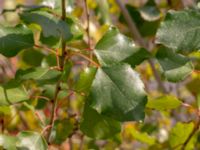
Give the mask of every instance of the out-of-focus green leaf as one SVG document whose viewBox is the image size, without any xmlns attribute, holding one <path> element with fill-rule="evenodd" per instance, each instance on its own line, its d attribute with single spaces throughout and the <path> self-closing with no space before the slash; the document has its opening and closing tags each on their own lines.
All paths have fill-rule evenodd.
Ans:
<svg viewBox="0 0 200 150">
<path fill-rule="evenodd" d="M 51 137 L 50 137 L 52 142 L 56 144 L 62 144 L 73 131 L 73 126 L 72 122 L 69 121 L 71 120 L 65 119 L 63 120 L 55 120 L 55 122 L 51 133 Z"/>
<path fill-rule="evenodd" d="M 63 72 L 62 73 L 61 79 L 63 82 L 67 82 L 69 76 L 72 68 L 72 62 L 69 62 L 65 63 Z"/>
<path fill-rule="evenodd" d="M 32 68 L 25 70 L 18 70 L 16 74 L 16 79 L 24 81 L 22 80 L 34 80 L 40 84 L 51 83 L 55 83 L 60 78 L 61 74 L 61 72 L 56 70 L 52 70 L 48 68 L 42 68 L 38 67 L 36 68 Z"/>
<path fill-rule="evenodd" d="M 77 19 L 71 16 L 71 17 L 66 18 L 66 22 L 67 22 L 70 28 L 71 33 L 73 36 L 72 40 L 78 40 L 82 38 L 83 36 L 84 30 L 81 26 L 81 25 Z"/>
<path fill-rule="evenodd" d="M 53 99 L 55 96 L 56 85 L 46 84 L 42 86 L 43 91 L 42 92 L 42 96 L 48 97 L 49 99 Z M 65 85 L 63 84 L 61 84 L 61 89 L 63 89 L 59 92 L 58 97 L 58 99 L 61 99 L 68 96 L 68 93 L 66 88 L 65 90 Z"/>
<path fill-rule="evenodd" d="M 126 5 L 126 7 L 132 19 L 135 23 L 138 29 L 142 36 L 146 37 L 150 36 L 154 36 L 156 33 L 157 29 L 159 26 L 160 19 L 160 15 L 159 11 L 155 6 L 151 5 L 146 5 L 142 8 L 139 9 L 134 7 L 130 5 Z M 120 21 L 122 22 L 126 22 L 122 14 L 120 17 Z"/>
<path fill-rule="evenodd" d="M 41 62 L 45 55 L 39 51 L 31 49 L 30 50 L 26 50 L 21 53 L 21 60 L 28 65 L 33 67 L 37 67 L 40 66 Z"/>
<path fill-rule="evenodd" d="M 144 18 L 144 20 L 148 21 L 152 22 L 150 21 L 155 21 L 159 19 L 160 19 L 161 15 L 159 10 L 155 7 L 153 6 L 145 6 L 141 8 L 140 11 L 142 18 Z"/>
<path fill-rule="evenodd" d="M 101 17 L 100 20 L 102 24 L 111 24 L 112 23 L 111 20 L 109 9 L 109 4 L 107 0 L 97 0 L 97 3 L 99 7 L 97 7 L 98 11 L 98 13 Z"/>
<path fill-rule="evenodd" d="M 20 132 L 17 136 L 18 140 L 16 144 L 17 149 L 24 150 L 47 150 L 48 148 L 47 142 L 45 140 L 39 133 L 30 131 L 24 131 Z"/>
<path fill-rule="evenodd" d="M 200 19 L 200 11 L 196 9 L 197 10 L 185 9 L 187 10 L 177 11 L 169 11 L 166 16 L 165 19 L 161 24 L 156 36 L 157 38 L 156 42 L 160 44 L 162 44 L 177 51 L 186 52 L 191 52 L 195 50 L 199 50 L 200 48 L 200 27 L 199 29 L 200 22 L 199 17 Z"/>
<path fill-rule="evenodd" d="M 101 65 L 106 66 L 107 66 L 123 62 L 129 63 L 130 65 L 134 67 L 139 64 L 150 56 L 149 52 L 144 49 L 139 48 L 135 46 L 134 42 L 129 38 L 120 33 L 116 28 L 112 27 L 108 30 L 108 31 L 97 44 L 95 48 L 95 53 Z"/>
<path fill-rule="evenodd" d="M 200 78 L 194 78 L 194 79 L 187 83 L 187 85 L 186 85 L 189 91 L 195 94 L 198 94 L 200 90 L 200 85 L 199 87 L 200 83 Z"/>
<path fill-rule="evenodd" d="M 144 119 L 144 108 L 147 101 L 146 93 L 145 93 L 144 89 L 144 85 L 140 78 L 138 73 L 137 73 L 132 69 L 130 65 L 126 64 L 119 64 L 121 65 L 117 65 L 108 67 L 103 67 L 98 69 L 94 80 L 92 84 L 90 95 L 91 99 L 91 107 L 95 109 L 99 113 L 123 122 L 123 121 L 127 121 L 140 120 Z"/>
<path fill-rule="evenodd" d="M 155 137 L 152 137 L 150 136 L 146 133 L 144 133 L 140 132 L 133 128 L 132 127 L 129 131 L 132 137 L 139 141 L 143 143 L 145 143 L 149 145 L 151 145 L 155 144 L 156 140 Z"/>
<path fill-rule="evenodd" d="M 174 109 L 180 106 L 181 105 L 181 101 L 176 98 L 175 96 L 169 95 L 164 95 L 166 96 L 162 96 L 152 100 L 148 100 L 148 102 L 146 106 L 148 108 L 154 109 L 162 111 L 163 110 Z"/>
<path fill-rule="evenodd" d="M 139 10 L 141 14 L 141 16 L 144 20 L 149 21 L 154 21 L 159 20 L 161 16 L 161 12 L 160 11 L 157 7 L 157 5 L 154 0 L 148 0 L 146 4 L 141 8 Z"/>
<path fill-rule="evenodd" d="M 9 83 L 2 85 L 4 86 L 0 86 L 0 106 L 6 106 L 21 102 L 25 101 L 29 99 L 29 95 L 28 94 L 23 88 L 20 84 L 14 84 L 11 82 L 7 82 Z"/>
<path fill-rule="evenodd" d="M 17 150 L 16 145 L 15 145 L 17 141 L 17 137 L 15 137 L 7 135 L 2 135 L 1 133 L 0 138 L 0 147 L 1 147 L 6 150 Z"/>
<path fill-rule="evenodd" d="M 159 49 L 156 55 L 156 57 L 158 60 L 164 72 L 164 75 L 168 81 L 175 82 L 181 81 L 185 79 L 193 70 L 193 66 L 192 63 L 189 58 L 186 57 L 180 54 L 176 54 L 173 50 L 163 47 Z"/>
<path fill-rule="evenodd" d="M 185 143 L 183 142 L 185 142 L 192 131 L 194 127 L 194 124 L 192 123 L 180 123 L 180 122 L 176 124 L 172 129 L 169 136 L 169 141 L 172 148 L 177 147 L 175 146 L 179 146 L 181 145 Z"/>
<path fill-rule="evenodd" d="M 49 54 L 48 56 L 44 57 L 41 63 L 41 66 L 44 68 L 50 67 L 57 66 L 57 62 L 56 57 L 54 54 Z"/>
<path fill-rule="evenodd" d="M 85 106 L 83 114 L 83 119 L 81 123 L 80 128 L 83 133 L 89 137 L 96 139 L 106 139 L 112 137 L 118 133 L 120 132 L 121 128 L 120 123 L 116 121 L 111 118 L 109 118 L 105 116 L 100 115 L 97 111 L 93 109 L 86 104 L 85 105 Z"/>
<path fill-rule="evenodd" d="M 76 84 L 75 85 L 75 90 L 79 92 L 83 92 L 87 93 L 90 89 L 92 83 L 95 76 L 96 72 L 97 69 L 92 67 L 88 68 L 90 67 L 86 68 L 80 73 L 80 75 L 79 79 L 78 79 Z"/>
<path fill-rule="evenodd" d="M 2 54 L 7 57 L 12 57 L 18 54 L 21 50 L 33 47 L 34 44 L 33 35 L 32 31 L 25 26 L 23 26 L 19 25 L 21 26 L 11 27 L 6 27 L 0 26 L 0 54 Z"/>
<path fill-rule="evenodd" d="M 8 106 L 0 106 L 0 116 L 2 115 L 4 115 L 2 116 L 7 115 L 11 114 L 11 108 Z"/>
</svg>

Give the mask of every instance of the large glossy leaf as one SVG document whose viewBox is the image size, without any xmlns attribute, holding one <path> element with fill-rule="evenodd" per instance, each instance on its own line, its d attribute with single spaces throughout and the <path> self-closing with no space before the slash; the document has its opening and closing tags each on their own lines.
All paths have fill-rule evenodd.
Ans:
<svg viewBox="0 0 200 150">
<path fill-rule="evenodd" d="M 181 145 L 185 142 L 192 131 L 194 127 L 194 124 L 192 123 L 177 123 L 172 129 L 170 133 L 169 140 L 171 147 L 173 148 Z"/>
<path fill-rule="evenodd" d="M 199 10 L 194 10 L 186 9 L 188 10 L 178 11 L 169 11 L 164 21 L 162 22 L 160 27 L 157 33 L 157 41 L 155 42 L 165 45 L 165 46 L 176 50 L 179 51 L 192 52 L 190 51 L 198 50 L 200 47 L 200 18 L 200 14 Z"/>
<path fill-rule="evenodd" d="M 21 132 L 17 135 L 18 139 L 17 143 L 16 144 L 17 149 L 30 150 L 47 150 L 48 148 L 48 146 L 45 140 L 39 133 L 35 132 L 28 131 L 24 131 L 22 132 Z"/>
<path fill-rule="evenodd" d="M 115 119 L 121 121 L 127 121 L 140 120 L 144 119 L 144 108 L 147 101 L 146 92 L 145 94 L 143 82 L 140 79 L 139 75 L 133 70 L 132 69 L 130 65 L 126 64 L 121 64 L 119 65 L 99 68 L 97 72 L 91 88 L 91 94 L 90 92 L 91 102 L 91 106 L 99 113 Z"/>
<path fill-rule="evenodd" d="M 21 85 L 15 83 L 9 82 L 8 83 L 3 85 L 4 86 L 0 86 L 0 106 L 9 105 L 10 105 L 21 102 L 25 101 L 29 99 L 29 96 L 27 92 L 23 89 Z"/>
<path fill-rule="evenodd" d="M 191 63 L 190 59 L 180 54 L 176 54 L 173 50 L 166 48 L 163 47 L 159 49 L 156 55 L 157 58 L 164 72 L 164 75 L 168 81 L 175 82 L 176 82 L 180 81 L 184 79 L 192 72 L 193 68 L 192 61 Z"/>
<path fill-rule="evenodd" d="M 83 119 L 81 123 L 80 128 L 83 133 L 89 137 L 96 139 L 106 139 L 112 137 L 113 137 L 118 133 L 120 132 L 121 128 L 120 123 L 116 121 L 111 118 L 109 118 L 105 116 L 100 115 L 97 111 L 93 109 L 86 104 L 85 108 L 84 109 L 83 115 Z"/>
<path fill-rule="evenodd" d="M 17 141 L 17 137 L 13 137 L 8 135 L 0 135 L 0 150 L 1 148 L 1 147 L 6 150 L 17 150 L 16 145 L 15 145 Z"/>
<path fill-rule="evenodd" d="M 18 70 L 18 72 L 16 74 L 16 79 L 21 80 L 32 80 L 30 79 L 34 80 L 40 84 L 51 83 L 53 83 L 57 81 L 61 75 L 61 72 L 47 68 L 43 68 L 37 67 L 39 68 L 32 68 L 25 70 Z"/>
<path fill-rule="evenodd" d="M 57 43 L 60 39 L 60 37 L 62 37 L 66 40 L 68 40 L 72 37 L 69 26 L 68 25 L 66 21 L 63 21 L 57 18 L 51 14 L 48 13 L 43 11 L 36 11 L 34 12 L 26 12 L 21 14 L 20 16 L 23 21 L 28 24 L 36 24 L 40 26 L 42 30 L 42 33 L 41 38 L 42 42 L 48 44 L 52 45 Z"/>
<path fill-rule="evenodd" d="M 130 64 L 134 67 L 134 66 L 139 64 L 150 56 L 148 52 L 144 49 L 139 48 L 135 46 L 134 42 L 129 38 L 121 34 L 116 28 L 112 27 L 108 30 L 108 31 L 97 44 L 95 48 L 95 53 L 101 65 L 106 66 L 122 62 L 126 62 Z"/>
<path fill-rule="evenodd" d="M 157 98 L 153 100 L 148 100 L 147 107 L 153 109 L 159 110 L 161 111 L 163 110 L 174 109 L 181 105 L 181 101 L 176 98 L 175 96 L 169 95 L 164 95 L 166 96 L 162 96 Z"/>
<path fill-rule="evenodd" d="M 4 27 L 0 26 L 0 54 L 3 54 L 4 56 L 11 57 L 17 55 L 19 51 L 23 50 L 24 49 L 30 48 L 34 45 L 33 34 L 30 29 L 29 29 L 25 26 L 8 27 Z"/>
</svg>

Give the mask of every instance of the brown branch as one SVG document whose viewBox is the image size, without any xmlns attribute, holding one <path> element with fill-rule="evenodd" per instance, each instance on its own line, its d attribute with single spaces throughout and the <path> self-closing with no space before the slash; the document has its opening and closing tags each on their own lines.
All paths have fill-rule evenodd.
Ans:
<svg viewBox="0 0 200 150">
<path fill-rule="evenodd" d="M 142 37 L 136 26 L 134 21 L 132 19 L 129 13 L 122 2 L 120 1 L 122 0 L 116 0 L 116 2 L 121 10 L 124 17 L 129 27 L 129 29 L 133 38 L 137 41 L 140 45 L 148 50 L 148 45 Z M 150 65 L 155 78 L 157 82 L 159 87 L 161 88 L 164 93 L 167 93 L 167 90 L 162 81 L 159 74 L 156 69 L 154 63 L 152 59 L 149 59 L 148 61 Z"/>
<path fill-rule="evenodd" d="M 88 48 L 90 52 L 90 59 L 93 60 L 93 54 L 91 46 L 90 30 L 90 14 L 89 9 L 87 4 L 87 0 L 84 0 L 84 2 L 86 14 L 87 25 L 86 29 L 88 44 Z M 89 64 L 90 66 L 91 61 Z"/>
<path fill-rule="evenodd" d="M 52 126 L 48 125 L 46 127 L 45 126 L 41 132 L 41 135 L 44 135 L 46 131 L 48 131 L 51 127 Z"/>
<path fill-rule="evenodd" d="M 71 57 L 72 56 L 74 55 L 79 56 L 85 59 L 94 65 L 98 68 L 100 67 L 100 65 L 94 61 L 92 59 L 81 53 L 75 52 L 71 53 Z"/>
<path fill-rule="evenodd" d="M 0 120 L 1 126 L 1 132 L 3 135 L 5 127 L 4 124 L 4 114 Z"/>
<path fill-rule="evenodd" d="M 54 98 L 52 101 L 53 105 L 52 106 L 52 111 L 51 113 L 49 126 L 50 130 L 48 132 L 47 138 L 49 145 L 51 141 L 50 141 L 51 139 L 50 138 L 53 125 L 54 127 L 54 122 L 56 118 L 56 111 L 58 100 L 58 95 L 61 89 L 60 84 L 61 84 L 61 80 L 59 80 L 56 85 L 56 88 Z M 58 67 L 59 67 L 62 72 L 64 67 L 65 62 L 65 58 L 67 55 L 66 46 L 66 42 L 64 38 L 65 37 L 61 37 L 62 47 L 61 53 L 58 58 L 59 60 L 59 62 Z M 66 0 L 61 0 L 62 8 L 62 15 L 61 19 L 64 21 L 66 18 L 65 1 Z M 57 53 L 58 55 L 58 50 L 60 49 L 57 49 Z"/>
<path fill-rule="evenodd" d="M 54 122 L 56 118 L 56 110 L 58 99 L 58 95 L 61 89 L 60 86 L 61 81 L 58 81 L 56 87 L 55 96 L 54 94 L 54 99 L 52 101 L 52 112 L 51 113 L 49 127 L 50 125 L 49 131 L 47 135 L 47 138 L 49 145 L 51 141 L 50 142 L 50 137 L 52 129 L 53 125 L 54 127 Z"/>
<path fill-rule="evenodd" d="M 88 42 L 89 50 L 91 48 L 91 44 L 90 33 L 90 14 L 89 9 L 87 4 L 87 0 L 84 0 L 85 9 L 86 13 L 87 27 L 86 28 L 87 36 L 88 40 L 87 38 Z"/>
<path fill-rule="evenodd" d="M 46 50 L 54 54 L 57 54 L 56 51 L 55 51 L 52 49 L 45 46 L 43 46 L 35 44 L 34 47 L 37 48 Z"/>
</svg>

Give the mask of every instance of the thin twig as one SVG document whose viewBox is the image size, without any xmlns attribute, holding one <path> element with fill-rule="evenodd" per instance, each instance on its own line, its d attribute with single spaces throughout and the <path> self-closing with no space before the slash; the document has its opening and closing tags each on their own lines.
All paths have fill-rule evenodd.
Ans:
<svg viewBox="0 0 200 150">
<path fill-rule="evenodd" d="M 134 21 L 132 19 L 129 13 L 122 2 L 120 1 L 122 0 L 116 0 L 116 2 L 121 10 L 124 17 L 129 27 L 129 29 L 133 38 L 137 41 L 140 45 L 148 50 L 148 45 L 142 37 L 137 28 Z M 165 94 L 166 92 L 167 94 L 167 90 L 162 81 L 159 74 L 156 69 L 154 63 L 152 59 L 149 59 L 148 61 L 150 65 L 155 78 L 159 86 Z"/>
<path fill-rule="evenodd" d="M 37 48 L 46 50 L 54 54 L 57 54 L 56 51 L 55 51 L 52 49 L 45 46 L 43 46 L 35 44 L 34 47 Z"/>
<path fill-rule="evenodd" d="M 50 98 L 43 96 L 38 96 L 40 95 L 36 96 L 32 96 L 31 98 L 40 99 L 38 98 L 43 99 L 47 101 L 50 101 Z"/>
<path fill-rule="evenodd" d="M 87 0 L 84 0 L 85 9 L 86 13 L 87 27 L 86 28 L 87 36 L 88 44 L 88 48 L 90 52 L 90 59 L 93 60 L 93 54 L 91 46 L 91 42 L 90 31 L 90 14 L 89 9 L 87 4 Z M 89 64 L 90 66 L 91 61 Z"/>
<path fill-rule="evenodd" d="M 48 125 L 41 131 L 41 135 L 44 135 L 47 130 L 51 128 L 51 127 L 52 126 Z"/>
<path fill-rule="evenodd" d="M 72 55 L 70 56 L 76 55 L 81 57 L 87 60 L 98 68 L 100 67 L 100 65 L 85 55 L 81 53 L 75 52 L 69 54 Z"/>
<path fill-rule="evenodd" d="M 53 103 L 52 108 L 52 112 L 51 113 L 49 126 L 51 126 L 49 131 L 47 135 L 47 138 L 49 144 L 50 142 L 50 137 L 52 129 L 53 125 L 54 127 L 54 122 L 56 118 L 56 110 L 58 99 L 58 95 L 61 89 L 60 90 L 60 85 L 61 81 L 58 81 L 56 87 L 55 95 L 53 100 L 52 103 Z"/>
<path fill-rule="evenodd" d="M 85 9 L 86 13 L 87 27 L 86 28 L 87 36 L 88 40 L 87 38 L 88 42 L 89 49 L 90 47 L 91 49 L 91 45 L 90 34 L 90 14 L 89 9 L 87 4 L 87 0 L 84 0 Z"/>
<path fill-rule="evenodd" d="M 35 115 L 42 124 L 44 127 L 45 125 L 45 121 L 44 121 L 39 113 L 40 112 L 35 111 Z"/>
<path fill-rule="evenodd" d="M 30 129 L 28 124 L 26 118 L 25 118 L 23 113 L 17 110 L 19 108 L 16 108 L 17 111 L 20 119 L 23 124 L 23 125 L 25 129 L 25 130 Z"/>
</svg>

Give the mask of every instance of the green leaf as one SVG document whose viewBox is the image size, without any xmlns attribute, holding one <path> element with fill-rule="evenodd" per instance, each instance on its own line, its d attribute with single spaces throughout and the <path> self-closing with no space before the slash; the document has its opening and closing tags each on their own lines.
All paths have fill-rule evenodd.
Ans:
<svg viewBox="0 0 200 150">
<path fill-rule="evenodd" d="M 69 76 L 72 68 L 73 66 L 72 62 L 66 62 L 64 66 L 64 69 L 62 73 L 61 79 L 63 82 L 67 82 Z"/>
<path fill-rule="evenodd" d="M 106 139 L 114 136 L 121 131 L 121 127 L 120 123 L 116 121 L 111 118 L 109 118 L 105 116 L 100 115 L 97 111 L 93 109 L 86 104 L 85 105 L 85 106 L 83 114 L 83 119 L 80 125 L 80 129 L 83 133 L 89 137 L 96 139 Z"/>
<path fill-rule="evenodd" d="M 148 108 L 154 109 L 162 111 L 163 110 L 174 109 L 180 106 L 181 105 L 181 101 L 176 98 L 175 96 L 169 95 L 164 95 L 166 96 L 162 96 L 157 98 L 153 100 L 148 100 L 148 102 L 146 106 Z"/>
<path fill-rule="evenodd" d="M 136 47 L 133 41 L 129 38 L 121 34 L 116 28 L 112 27 L 108 30 L 108 31 L 97 44 L 94 51 L 101 65 L 106 66 L 107 66 L 122 62 L 126 62 L 132 64 L 130 65 L 134 67 L 139 64 L 144 60 L 146 59 L 151 55 L 144 49 L 143 49 Z"/>
<path fill-rule="evenodd" d="M 7 82 L 9 83 L 2 85 L 4 86 L 0 86 L 0 106 L 6 106 L 14 104 L 25 101 L 29 99 L 29 96 L 27 92 L 25 91 L 24 90 L 21 85 L 17 84 L 15 85 L 11 83 L 13 82 Z"/>
<path fill-rule="evenodd" d="M 127 121 L 140 120 L 144 119 L 144 108 L 147 101 L 146 93 L 145 93 L 144 89 L 144 85 L 139 76 L 134 70 L 132 70 L 131 66 L 126 64 L 121 64 L 119 65 L 99 68 L 96 74 L 94 81 L 93 81 L 90 94 L 91 98 L 91 106 L 101 114 L 112 118 L 121 121 Z"/>
<path fill-rule="evenodd" d="M 58 144 L 62 144 L 73 131 L 73 126 L 72 122 L 69 121 L 71 120 L 65 119 L 63 120 L 56 120 L 53 127 L 51 134 L 51 141 L 53 141 L 53 143 Z"/>
<path fill-rule="evenodd" d="M 21 60 L 26 64 L 33 67 L 37 67 L 40 66 L 41 62 L 45 55 L 39 51 L 31 49 L 30 50 L 26 50 L 21 53 Z"/>
<path fill-rule="evenodd" d="M 3 116 L 8 115 L 12 114 L 11 113 L 11 108 L 8 106 L 0 106 L 0 116 L 3 115 Z"/>
<path fill-rule="evenodd" d="M 55 55 L 54 54 L 50 54 L 44 58 L 41 63 L 41 65 L 43 68 L 54 67 L 52 66 L 57 66 L 57 60 Z"/>
<path fill-rule="evenodd" d="M 192 61 L 191 63 L 190 59 L 180 54 L 176 54 L 173 50 L 166 48 L 163 47 L 159 49 L 156 55 L 157 58 L 164 72 L 164 75 L 168 81 L 175 82 L 181 81 L 183 80 L 192 72 L 193 68 Z"/>
<path fill-rule="evenodd" d="M 57 82 L 57 81 L 60 77 L 61 76 L 61 72 L 59 71 L 47 68 L 42 68 L 38 67 L 36 68 L 32 68 L 25 70 L 18 70 L 16 74 L 16 79 L 24 81 L 22 80 L 32 80 L 30 79 L 34 80 L 40 84 L 54 83 Z"/>
<path fill-rule="evenodd" d="M 12 57 L 18 54 L 21 50 L 33 47 L 34 43 L 33 36 L 33 34 L 30 29 L 29 29 L 25 26 L 8 27 L 4 27 L 0 26 L 0 54 L 2 54 L 7 57 Z"/>
<path fill-rule="evenodd" d="M 158 9 L 154 6 L 156 4 L 146 4 L 143 8 L 137 9 L 139 8 L 134 7 L 131 5 L 126 5 L 126 7 L 132 19 L 135 23 L 138 29 L 142 36 L 146 37 L 150 36 L 154 36 L 156 33 L 157 29 L 159 26 L 160 20 L 160 16 L 161 16 Z M 120 16 L 120 21 L 126 23 L 126 21 L 124 19 L 123 15 Z M 150 15 L 149 13 L 150 11 Z"/>
<path fill-rule="evenodd" d="M 191 121 L 191 123 L 180 123 L 180 122 L 176 124 L 172 129 L 169 136 L 169 141 L 172 148 L 177 147 L 175 146 L 179 146 L 181 145 L 185 142 L 192 131 L 194 127 L 194 125 Z"/>
<path fill-rule="evenodd" d="M 55 83 L 54 85 L 48 84 L 46 84 L 42 86 L 43 91 L 42 92 L 42 96 L 48 97 L 50 99 L 54 99 L 55 95 L 56 87 Z M 63 89 L 59 92 L 58 97 L 58 99 L 61 99 L 68 96 L 68 93 L 66 88 L 65 90 L 66 85 L 65 84 L 61 84 L 61 89 Z"/>
<path fill-rule="evenodd" d="M 35 132 L 28 131 L 25 131 L 21 132 L 17 135 L 18 139 L 17 143 L 16 144 L 17 149 L 21 149 L 34 150 L 47 150 L 48 148 L 48 146 L 45 140 L 39 133 Z"/>
<path fill-rule="evenodd" d="M 70 40 L 79 40 L 80 38 L 80 41 L 83 37 L 84 33 L 84 29 L 81 25 L 80 21 L 76 18 L 72 16 L 68 17 L 66 19 L 67 24 L 70 26 L 70 30 L 73 36 L 74 37 Z"/>
<path fill-rule="evenodd" d="M 54 45 L 59 42 L 61 36 L 62 37 L 66 40 L 66 41 L 70 39 L 72 36 L 70 29 L 66 21 L 63 21 L 44 11 L 37 11 L 33 12 L 25 12 L 21 14 L 20 15 L 21 20 L 28 24 L 36 24 L 40 26 L 42 30 L 41 41 L 46 44 L 53 45 Z"/>
<path fill-rule="evenodd" d="M 200 49 L 200 22 L 199 17 L 200 19 L 200 14 L 199 10 L 195 10 L 187 9 L 188 10 L 178 11 L 169 11 L 167 14 L 165 19 L 161 24 L 156 36 L 157 38 L 156 42 L 160 44 L 162 44 L 177 51 L 188 52 L 192 52 L 192 51 Z"/>
<path fill-rule="evenodd" d="M 95 76 L 96 72 L 97 69 L 93 67 L 88 67 L 84 69 L 80 74 L 80 76 L 76 84 L 75 85 L 75 90 L 79 92 L 89 93 L 87 92 L 89 91 L 92 84 L 92 82 Z"/>
<path fill-rule="evenodd" d="M 2 135 L 1 133 L 0 138 L 0 147 L 4 148 L 2 149 L 11 150 L 17 150 L 16 146 L 15 145 L 17 141 L 17 137 L 13 137 L 8 135 Z"/>
<path fill-rule="evenodd" d="M 145 143 L 149 145 L 151 145 L 155 144 L 156 140 L 155 137 L 152 137 L 150 136 L 146 133 L 139 132 L 135 129 L 133 128 L 132 127 L 129 131 L 132 137 L 139 141 L 143 143 Z"/>
<path fill-rule="evenodd" d="M 149 22 L 154 21 L 155 21 L 159 19 L 160 19 L 161 15 L 160 10 L 159 12 L 159 8 L 158 10 L 155 6 L 145 6 L 143 7 L 139 10 L 143 19 L 147 21 L 151 21 Z"/>
</svg>

